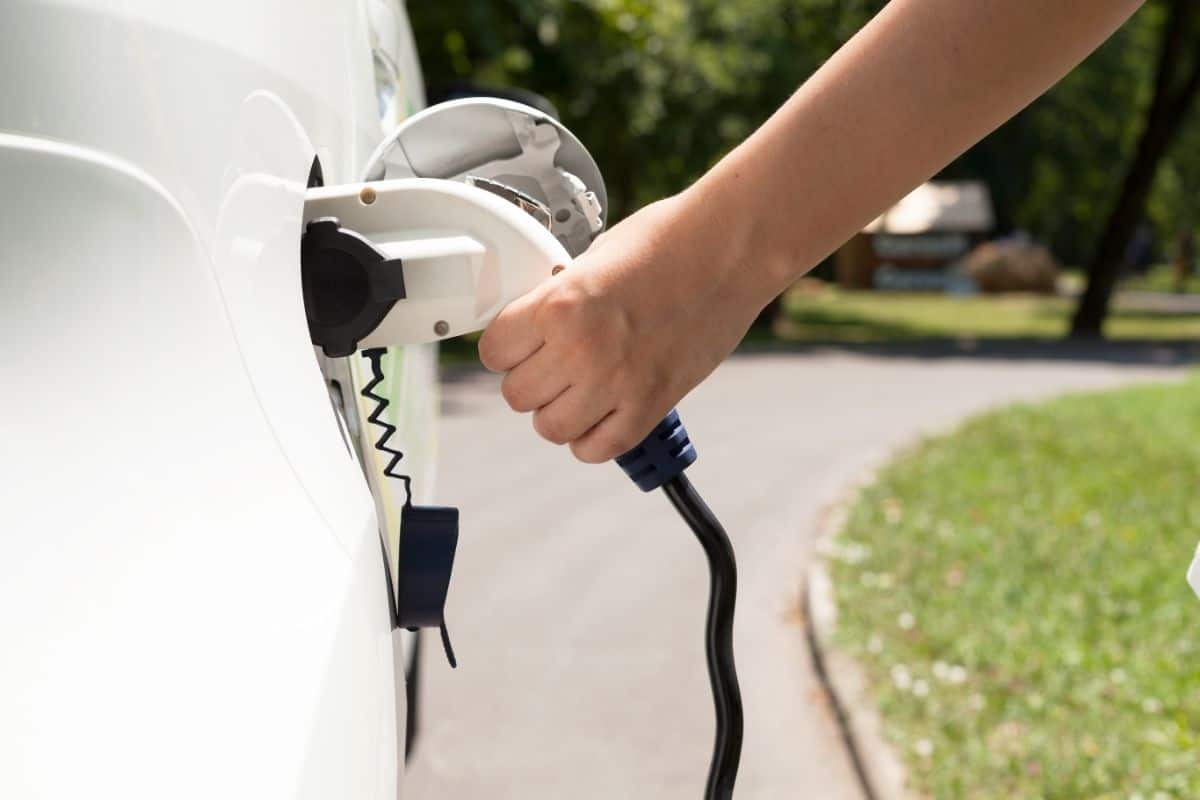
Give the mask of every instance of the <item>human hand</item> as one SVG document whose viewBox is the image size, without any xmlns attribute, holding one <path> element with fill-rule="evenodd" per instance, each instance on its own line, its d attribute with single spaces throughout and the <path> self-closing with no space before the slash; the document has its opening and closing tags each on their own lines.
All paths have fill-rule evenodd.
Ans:
<svg viewBox="0 0 1200 800">
<path fill-rule="evenodd" d="M 693 196 L 681 195 L 649 205 L 605 233 L 572 266 L 506 307 L 488 327 L 479 343 L 480 359 L 489 370 L 505 373 L 501 393 L 516 412 L 533 412 L 533 427 L 545 440 L 568 445 L 577 458 L 590 464 L 609 460 L 633 448 L 678 401 L 708 375 L 732 351 L 769 297 L 751 288 L 752 281 L 738 280 L 739 257 L 730 246 L 738 241 L 729 227 L 717 224 Z"/>
</svg>

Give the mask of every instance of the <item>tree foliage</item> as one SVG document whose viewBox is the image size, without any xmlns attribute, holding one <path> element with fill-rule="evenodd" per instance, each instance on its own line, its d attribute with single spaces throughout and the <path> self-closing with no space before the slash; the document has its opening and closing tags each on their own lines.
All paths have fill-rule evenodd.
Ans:
<svg viewBox="0 0 1200 800">
<path fill-rule="evenodd" d="M 464 80 L 529 89 L 547 96 L 559 109 L 564 120 L 596 155 L 610 188 L 614 218 L 687 185 L 764 120 L 808 76 L 883 5 L 882 0 L 443 0 L 409 5 L 429 84 Z M 990 185 L 1002 229 L 1022 228 L 1046 243 L 1067 263 L 1082 263 L 1090 256 L 1136 143 L 1150 102 L 1160 29 L 1165 24 L 1167 0 L 1153 0 L 1109 42 L 1052 91 L 946 169 L 944 177 L 979 177 Z M 1194 221 L 1200 172 L 1200 122 L 1190 118 L 1160 168 L 1146 208 L 1148 216 L 1163 240 Z M 819 198 L 820 187 L 797 187 L 798 196 Z"/>
<path fill-rule="evenodd" d="M 410 11 L 429 84 L 465 79 L 529 89 L 547 96 L 559 108 L 564 121 L 594 153 L 607 179 L 616 217 L 686 185 L 760 124 L 823 60 L 868 19 L 877 4 L 863 0 L 736 0 L 452 0 L 412 5 Z"/>
<path fill-rule="evenodd" d="M 1125 169 L 1121 186 L 1087 268 L 1088 281 L 1072 323 L 1072 335 L 1093 337 L 1101 335 L 1111 296 L 1139 222 L 1144 217 L 1162 165 L 1187 122 L 1200 90 L 1200 55 L 1195 48 L 1200 36 L 1200 11 L 1193 0 L 1169 0 L 1167 18 L 1161 24 L 1152 95 L 1132 158 Z"/>
</svg>

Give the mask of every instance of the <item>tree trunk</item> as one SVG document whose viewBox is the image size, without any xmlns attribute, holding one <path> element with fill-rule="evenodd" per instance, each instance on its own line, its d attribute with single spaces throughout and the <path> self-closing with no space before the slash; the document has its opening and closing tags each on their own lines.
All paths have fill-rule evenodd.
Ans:
<svg viewBox="0 0 1200 800">
<path fill-rule="evenodd" d="M 1200 59 L 1193 59 L 1191 72 L 1181 85 L 1178 79 L 1182 60 L 1193 45 L 1195 0 L 1173 0 L 1169 17 L 1165 24 L 1156 73 L 1154 95 L 1133 160 L 1125 176 L 1117 199 L 1087 270 L 1088 282 L 1072 321 L 1071 336 L 1100 338 L 1112 295 L 1130 240 L 1141 217 L 1160 162 L 1185 118 L 1200 85 Z"/>
</svg>

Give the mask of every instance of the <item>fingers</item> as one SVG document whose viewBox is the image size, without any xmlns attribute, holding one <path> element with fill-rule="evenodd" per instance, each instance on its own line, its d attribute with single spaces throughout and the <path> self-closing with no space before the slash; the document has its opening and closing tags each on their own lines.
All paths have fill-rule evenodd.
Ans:
<svg viewBox="0 0 1200 800">
<path fill-rule="evenodd" d="M 533 413 L 533 427 L 542 438 L 559 445 L 573 442 L 591 429 L 612 411 L 614 405 L 598 392 L 588 390 L 578 386 L 572 386 L 551 402 Z"/>
<path fill-rule="evenodd" d="M 583 435 L 571 442 L 570 448 L 574 456 L 583 463 L 596 464 L 611 460 L 633 449 L 653 428 L 658 421 L 625 409 L 618 409 L 607 416 Z"/>
<path fill-rule="evenodd" d="M 543 345 L 543 337 L 534 324 L 534 311 L 538 292 L 533 292 L 507 305 L 488 326 L 479 342 L 478 348 L 481 361 L 486 368 L 494 372 L 508 372 L 534 354 Z"/>
<path fill-rule="evenodd" d="M 550 345 L 542 345 L 538 350 L 515 366 L 504 378 L 501 385 L 501 392 L 505 400 L 514 411 L 521 412 L 533 411 L 549 404 L 570 387 L 567 379 L 561 368 L 561 359 L 557 358 Z"/>
</svg>

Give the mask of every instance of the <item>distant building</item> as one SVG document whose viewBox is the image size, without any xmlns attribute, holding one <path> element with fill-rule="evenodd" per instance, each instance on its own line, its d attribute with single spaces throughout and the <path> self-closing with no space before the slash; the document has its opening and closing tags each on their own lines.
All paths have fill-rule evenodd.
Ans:
<svg viewBox="0 0 1200 800">
<path fill-rule="evenodd" d="M 835 254 L 836 283 L 847 288 L 942 291 L 952 287 L 953 282 L 960 279 L 956 272 L 947 269 L 990 235 L 994 227 L 994 213 L 987 187 L 980 181 L 932 182 L 921 185 L 858 233 Z"/>
</svg>

